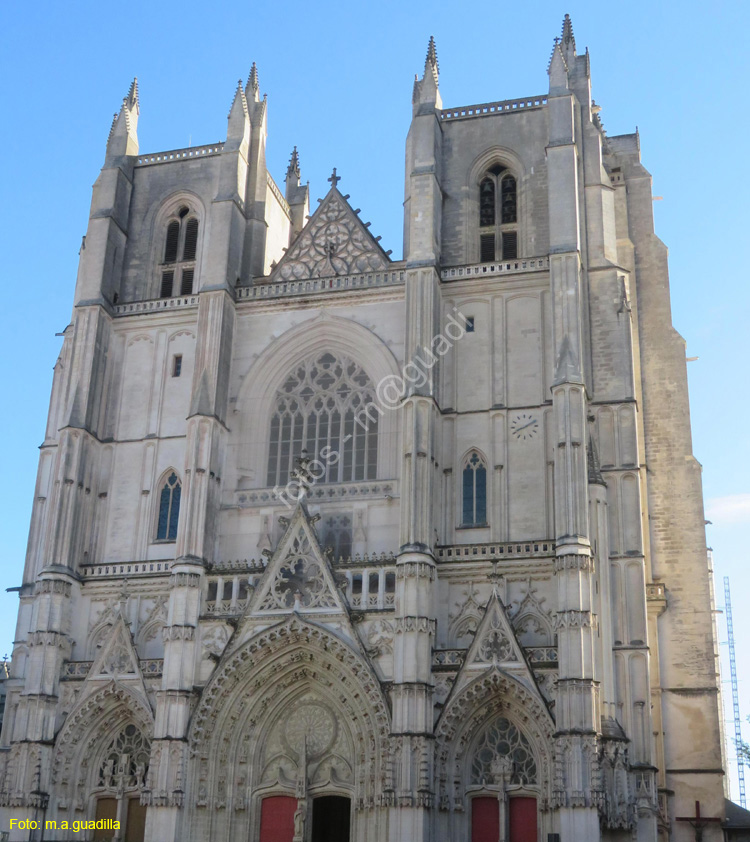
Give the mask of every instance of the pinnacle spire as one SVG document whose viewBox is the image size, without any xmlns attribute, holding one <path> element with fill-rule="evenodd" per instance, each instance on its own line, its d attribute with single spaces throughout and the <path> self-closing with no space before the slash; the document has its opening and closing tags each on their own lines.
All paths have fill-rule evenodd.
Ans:
<svg viewBox="0 0 750 842">
<path fill-rule="evenodd" d="M 137 77 L 134 77 L 124 102 L 128 109 L 132 112 L 135 108 L 139 110 L 139 94 L 138 81 Z"/>
<path fill-rule="evenodd" d="M 248 100 L 252 100 L 259 101 L 259 81 L 257 65 L 253 61 L 245 89 L 245 94 Z"/>
<path fill-rule="evenodd" d="M 287 180 L 291 177 L 295 177 L 299 180 L 300 174 L 300 167 L 298 151 L 295 144 L 292 151 L 287 171 Z"/>
<path fill-rule="evenodd" d="M 571 19 L 569 14 L 565 14 L 562 29 L 562 42 L 567 45 L 571 40 L 575 46 L 575 41 Z"/>
<path fill-rule="evenodd" d="M 109 133 L 107 145 L 107 154 L 117 157 L 125 155 L 135 155 L 138 151 L 137 131 L 139 112 L 139 101 L 138 82 L 137 77 L 132 81 L 127 94 L 123 99 L 118 113 L 116 113 Z"/>
<path fill-rule="evenodd" d="M 231 107 L 228 116 L 227 141 L 234 141 L 241 143 L 249 138 L 247 134 L 249 130 L 249 114 L 247 102 L 243 88 L 242 79 L 238 79 Z"/>
<path fill-rule="evenodd" d="M 561 38 L 559 42 L 564 56 L 571 70 L 576 56 L 576 46 L 572 23 L 570 16 L 566 14 L 563 21 Z"/>
<path fill-rule="evenodd" d="M 437 76 L 439 73 L 439 65 L 434 37 L 431 35 L 429 41 L 425 64 L 425 70 L 429 65 L 433 70 Z"/>
</svg>

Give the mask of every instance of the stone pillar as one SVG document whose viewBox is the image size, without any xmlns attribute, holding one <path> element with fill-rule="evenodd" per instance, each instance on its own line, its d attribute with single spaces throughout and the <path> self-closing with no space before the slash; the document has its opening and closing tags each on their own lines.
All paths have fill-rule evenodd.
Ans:
<svg viewBox="0 0 750 842">
<path fill-rule="evenodd" d="M 575 47 L 567 43 L 567 62 L 563 54 L 566 40 L 554 50 L 550 66 L 548 170 L 550 229 L 550 282 L 553 305 L 553 339 L 555 370 L 552 389 L 555 457 L 554 478 L 556 550 L 555 568 L 558 585 L 557 625 L 559 668 L 556 704 L 556 763 L 558 772 L 554 785 L 554 800 L 562 842 L 598 841 L 600 834 L 597 806 L 601 787 L 597 752 L 600 727 L 598 684 L 595 677 L 594 640 L 597 618 L 593 611 L 591 550 L 588 515 L 587 424 L 587 394 L 584 379 L 584 304 L 581 253 L 581 214 L 578 170 L 579 148 L 576 134 L 578 103 L 568 84 L 568 69 Z"/>
<path fill-rule="evenodd" d="M 164 662 L 162 686 L 157 698 L 154 738 L 146 797 L 150 805 L 147 816 L 146 842 L 168 842 L 179 839 L 186 764 L 186 740 L 197 661 L 196 636 L 199 621 L 202 586 L 206 565 L 214 560 L 216 528 L 220 499 L 221 468 L 225 443 L 229 372 L 226 361 L 230 359 L 234 324 L 234 304 L 226 291 L 202 291 L 199 297 L 198 332 L 190 414 L 187 424 L 184 481 L 176 548 L 177 557 L 172 569 L 167 625 L 164 631 Z"/>
<path fill-rule="evenodd" d="M 78 576 L 60 570 L 43 572 L 35 584 L 31 628 L 26 639 L 28 654 L 24 687 L 20 695 L 14 721 L 3 798 L 7 820 L 31 818 L 43 822 L 49 796 L 60 679 L 62 664 L 71 655 L 70 627 L 71 601 L 78 586 Z M 26 840 L 30 838 L 27 831 L 13 830 L 9 840 Z"/>
</svg>

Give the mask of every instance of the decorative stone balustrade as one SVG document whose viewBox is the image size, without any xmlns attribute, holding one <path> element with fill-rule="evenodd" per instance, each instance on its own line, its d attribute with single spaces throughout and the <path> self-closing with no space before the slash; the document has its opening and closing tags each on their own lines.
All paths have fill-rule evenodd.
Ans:
<svg viewBox="0 0 750 842">
<path fill-rule="evenodd" d="M 393 610 L 395 606 L 395 556 L 382 553 L 338 560 L 336 564 L 341 576 L 341 587 L 351 608 L 362 610 Z M 203 612 L 204 616 L 234 616 L 241 613 L 246 608 L 253 591 L 258 584 L 262 570 L 253 561 L 253 567 L 247 562 L 224 562 L 213 567 L 207 581 Z M 245 572 L 232 574 L 242 564 L 246 565 Z M 225 571 L 225 575 L 212 575 L 219 569 Z"/>
<path fill-rule="evenodd" d="M 390 498 L 398 496 L 398 483 L 395 479 L 394 480 L 370 481 L 326 484 L 320 483 L 316 484 L 309 489 L 307 496 L 310 503 L 323 502 L 350 498 L 363 499 Z M 264 506 L 276 504 L 282 505 L 282 501 L 274 492 L 273 488 L 243 490 L 235 492 L 234 499 L 237 506 L 241 507 Z"/>
<path fill-rule="evenodd" d="M 557 647 L 547 647 L 525 647 L 525 652 L 529 661 L 533 665 L 552 665 L 556 666 L 558 662 L 558 651 Z"/>
<path fill-rule="evenodd" d="M 549 539 L 520 542 L 439 546 L 434 549 L 437 560 L 443 562 L 496 560 L 520 558 L 544 558 L 554 556 L 555 550 L 555 542 Z"/>
<path fill-rule="evenodd" d="M 438 670 L 445 669 L 454 670 L 461 667 L 465 659 L 467 650 L 463 649 L 446 649 L 442 650 L 434 650 L 432 657 L 432 666 L 434 670 Z"/>
<path fill-rule="evenodd" d="M 224 148 L 224 142 L 220 142 L 203 146 L 186 148 L 139 156 L 137 162 L 137 166 L 147 166 L 157 164 L 168 163 L 184 159 L 192 159 L 205 157 L 220 154 Z"/>
<path fill-rule="evenodd" d="M 84 679 L 88 674 L 93 664 L 93 661 L 71 661 L 63 663 L 62 672 L 62 678 L 67 680 Z M 161 677 L 163 670 L 163 659 L 141 659 L 139 662 L 142 673 L 144 677 Z"/>
<path fill-rule="evenodd" d="M 473 105 L 450 109 L 445 109 L 440 112 L 440 120 L 445 121 L 508 112 L 541 108 L 547 105 L 547 95 L 542 95 L 528 98 L 509 100 Z"/>
<path fill-rule="evenodd" d="M 85 565 L 80 566 L 80 572 L 84 579 L 108 577 L 162 575 L 170 572 L 173 560 L 160 560 L 158 561 L 143 561 L 105 564 Z"/>
<path fill-rule="evenodd" d="M 498 261 L 443 268 L 441 272 L 441 279 L 446 282 L 469 279 L 479 277 L 490 277 L 494 276 L 546 271 L 549 269 L 549 259 L 547 255 L 542 257 L 522 258 L 505 261 Z"/>
<path fill-rule="evenodd" d="M 395 558 L 390 557 L 394 566 L 375 569 L 370 569 L 366 567 L 362 569 L 342 571 L 342 575 L 347 578 L 343 589 L 350 606 L 363 611 L 372 610 L 393 610 L 395 606 Z"/>
<path fill-rule="evenodd" d="M 167 310 L 197 306 L 198 302 L 198 295 L 191 295 L 189 296 L 181 296 L 170 298 L 163 298 L 119 304 L 114 306 L 115 315 L 123 315 L 138 314 L 148 312 L 163 312 Z"/>
<path fill-rule="evenodd" d="M 257 300 L 335 292 L 344 292 L 352 290 L 404 285 L 404 270 L 385 270 L 358 274 L 273 283 L 264 283 L 260 281 L 253 286 L 237 288 L 237 300 Z"/>
</svg>

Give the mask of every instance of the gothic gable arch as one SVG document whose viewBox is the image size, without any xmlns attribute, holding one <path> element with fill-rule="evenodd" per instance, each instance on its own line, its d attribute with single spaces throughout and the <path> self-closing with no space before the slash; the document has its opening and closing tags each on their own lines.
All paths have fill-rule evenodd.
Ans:
<svg viewBox="0 0 750 842">
<path fill-rule="evenodd" d="M 154 723 L 153 714 L 147 700 L 133 689 L 113 679 L 104 686 L 100 685 L 79 699 L 68 715 L 56 738 L 51 782 L 72 783 L 71 772 L 82 764 L 87 767 L 88 760 L 83 764 L 83 759 L 90 755 L 93 748 L 108 742 L 108 737 L 124 723 L 131 722 L 145 735 L 152 736 Z"/>
<path fill-rule="evenodd" d="M 286 745 L 293 738 L 286 736 L 285 749 L 267 745 L 267 737 L 281 720 L 293 728 L 292 716 L 300 713 L 300 702 L 320 713 L 322 734 L 335 719 L 345 735 L 346 751 L 336 747 L 333 737 L 324 747 L 311 744 L 308 748 L 318 766 L 313 779 L 323 788 L 334 785 L 347 790 L 363 808 L 381 805 L 389 801 L 391 791 L 388 742 L 391 718 L 378 681 L 364 658 L 329 631 L 292 614 L 285 622 L 269 627 L 223 657 L 192 717 L 188 734 L 189 749 L 196 762 L 192 763 L 193 787 L 198 796 L 196 807 L 245 809 L 245 805 L 270 788 L 293 793 L 299 765 L 299 747 Z"/>
<path fill-rule="evenodd" d="M 522 734 L 532 753 L 536 766 L 536 784 L 544 801 L 551 797 L 554 768 L 553 750 L 555 726 L 549 711 L 541 698 L 501 669 L 492 666 L 460 690 L 455 686 L 444 707 L 435 730 L 437 776 L 440 790 L 439 801 L 441 809 L 464 808 L 465 791 L 471 780 L 472 753 L 485 730 L 499 717 L 505 718 Z"/>
<path fill-rule="evenodd" d="M 237 408 L 241 415 L 241 441 L 253 443 L 243 454 L 244 463 L 239 472 L 253 472 L 259 477 L 254 487 L 264 487 L 268 445 L 276 392 L 294 367 L 302 361 L 326 352 L 350 359 L 365 371 L 374 387 L 389 376 L 398 376 L 400 370 L 398 361 L 382 339 L 372 331 L 352 320 L 330 315 L 324 310 L 318 315 L 297 325 L 269 343 L 261 354 L 257 357 L 244 377 L 238 391 Z M 397 449 L 393 447 L 379 447 L 378 453 L 377 477 L 390 480 L 398 475 Z M 386 407 L 378 420 L 379 429 L 384 441 L 393 441 L 397 431 L 397 413 Z"/>
</svg>

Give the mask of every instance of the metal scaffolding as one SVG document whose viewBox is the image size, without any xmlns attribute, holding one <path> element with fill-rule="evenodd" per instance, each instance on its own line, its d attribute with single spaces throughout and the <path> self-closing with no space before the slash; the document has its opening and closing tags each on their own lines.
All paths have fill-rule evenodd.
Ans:
<svg viewBox="0 0 750 842">
<path fill-rule="evenodd" d="M 746 806 L 746 798 L 744 774 L 744 763 L 739 751 L 742 740 L 738 687 L 732 615 L 729 577 L 724 577 L 725 607 L 728 638 L 733 709 L 735 737 L 738 753 L 737 760 L 740 800 L 740 804 L 744 809 Z"/>
</svg>

